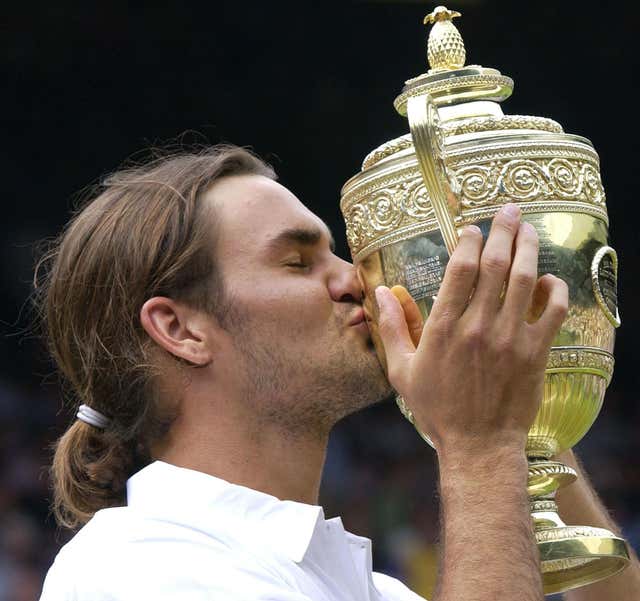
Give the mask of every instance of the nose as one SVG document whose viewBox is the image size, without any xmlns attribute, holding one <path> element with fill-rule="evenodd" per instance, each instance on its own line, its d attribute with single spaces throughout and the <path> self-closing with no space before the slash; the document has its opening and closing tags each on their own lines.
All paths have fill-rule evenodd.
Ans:
<svg viewBox="0 0 640 601">
<path fill-rule="evenodd" d="M 331 297 L 335 302 L 344 302 L 361 303 L 363 298 L 363 292 L 354 265 L 338 257 L 334 257 L 335 264 L 333 267 L 328 286 Z"/>
</svg>

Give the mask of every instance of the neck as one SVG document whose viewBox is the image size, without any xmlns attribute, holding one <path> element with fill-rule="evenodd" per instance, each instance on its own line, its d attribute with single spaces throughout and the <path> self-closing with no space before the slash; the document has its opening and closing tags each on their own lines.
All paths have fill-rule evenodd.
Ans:
<svg viewBox="0 0 640 601">
<path fill-rule="evenodd" d="M 153 448 L 153 457 L 177 466 L 195 470 L 221 478 L 227 481 L 269 494 L 283 500 L 290 500 L 313 505 L 318 503 L 319 490 L 329 434 L 305 433 L 293 433 L 283 430 L 280 424 L 255 423 L 249 415 L 225 414 L 220 404 L 202 404 L 198 407 L 208 406 L 216 409 L 208 416 L 195 412 L 184 411 L 172 426 L 169 436 Z M 232 403 L 223 403 L 228 409 Z"/>
</svg>

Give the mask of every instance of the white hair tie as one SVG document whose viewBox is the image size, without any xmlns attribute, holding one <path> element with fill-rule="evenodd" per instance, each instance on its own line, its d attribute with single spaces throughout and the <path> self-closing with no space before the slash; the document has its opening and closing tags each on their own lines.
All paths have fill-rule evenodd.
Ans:
<svg viewBox="0 0 640 601">
<path fill-rule="evenodd" d="M 85 404 L 81 404 L 77 413 L 77 418 L 86 423 L 92 425 L 97 428 L 104 429 L 110 424 L 111 420 L 101 413 Z"/>
</svg>

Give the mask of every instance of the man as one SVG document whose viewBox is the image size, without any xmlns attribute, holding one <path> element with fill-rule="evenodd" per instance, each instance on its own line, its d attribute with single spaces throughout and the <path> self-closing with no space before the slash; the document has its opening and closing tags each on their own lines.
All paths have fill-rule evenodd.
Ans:
<svg viewBox="0 0 640 601">
<path fill-rule="evenodd" d="M 169 158 L 110 177 L 97 197 L 76 215 L 46 260 L 41 292 L 52 352 L 71 388 L 79 416 L 58 443 L 52 468 L 56 515 L 69 528 L 87 523 L 60 552 L 46 579 L 42 599 L 140 600 L 193 599 L 298 601 L 369 600 L 414 600 L 419 598 L 396 580 L 371 571 L 370 541 L 345 532 L 339 519 L 327 520 L 316 505 L 329 431 L 340 418 L 389 396 L 391 390 L 372 347 L 361 304 L 362 294 L 353 266 L 334 255 L 328 227 L 276 181 L 272 170 L 248 152 L 234 147 L 217 147 L 203 153 Z M 431 436 L 439 456 L 443 547 L 436 600 L 542 599 L 541 580 L 526 491 L 527 466 L 523 448 L 540 400 L 548 348 L 567 311 L 567 285 L 550 275 L 537 279 L 537 239 L 534 229 L 521 223 L 516 205 L 499 211 L 485 245 L 477 228 L 466 228 L 448 267 L 436 304 L 424 330 L 412 302 L 401 304 L 384 286 L 376 291 L 390 380 L 411 408 L 419 427 Z M 571 600 L 636 598 L 637 564 L 595 598 L 587 590 L 572 593 Z M 586 523 L 608 522 L 587 489 L 569 499 L 575 513 L 583 512 Z M 477 500 L 500 489 L 500 511 L 490 511 Z M 533 298 L 541 316 L 534 324 L 525 320 Z M 465 365 L 464 377 L 451 367 Z"/>
</svg>

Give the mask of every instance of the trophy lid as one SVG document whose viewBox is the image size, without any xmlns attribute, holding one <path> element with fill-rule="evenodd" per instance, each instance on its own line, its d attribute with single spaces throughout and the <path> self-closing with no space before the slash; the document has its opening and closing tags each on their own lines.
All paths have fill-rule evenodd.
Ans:
<svg viewBox="0 0 640 601">
<path fill-rule="evenodd" d="M 477 100 L 489 100 L 500 103 L 512 94 L 514 83 L 512 79 L 501 74 L 498 70 L 477 65 L 465 66 L 466 52 L 464 42 L 452 19 L 461 16 L 460 12 L 450 10 L 443 6 L 439 6 L 424 18 L 424 24 L 433 24 L 429 35 L 427 53 L 430 69 L 425 73 L 406 81 L 403 90 L 394 103 L 395 108 L 401 115 L 406 116 L 406 107 L 408 98 L 428 93 L 432 98 L 436 106 L 450 105 Z"/>
<path fill-rule="evenodd" d="M 487 68 L 480 65 L 466 65 L 466 50 L 462 36 L 452 20 L 461 16 L 460 12 L 450 10 L 444 6 L 439 6 L 424 18 L 424 25 L 432 24 L 427 45 L 427 55 L 429 66 L 427 72 L 407 80 L 401 92 L 394 101 L 394 106 L 400 115 L 407 116 L 407 104 L 410 98 L 428 95 L 438 108 L 441 132 L 448 144 L 497 135 L 533 134 L 538 133 L 563 134 L 563 128 L 558 122 L 545 117 L 526 115 L 505 115 L 498 104 L 510 96 L 514 87 L 514 80 L 494 68 Z M 403 151 L 411 152 L 413 148 L 412 136 L 408 134 L 386 142 L 368 154 L 363 161 L 362 169 L 365 170 L 392 156 L 396 156 Z"/>
</svg>

